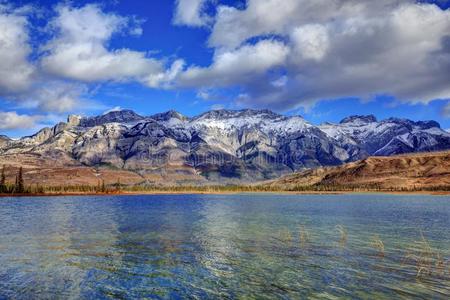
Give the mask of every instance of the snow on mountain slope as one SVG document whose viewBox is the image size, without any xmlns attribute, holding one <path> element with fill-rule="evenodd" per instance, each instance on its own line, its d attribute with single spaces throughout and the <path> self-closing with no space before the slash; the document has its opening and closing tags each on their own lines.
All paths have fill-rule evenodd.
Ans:
<svg viewBox="0 0 450 300">
<path fill-rule="evenodd" d="M 188 168 L 190 173 L 200 174 L 209 179 L 221 181 L 234 180 L 254 180 L 271 178 L 294 171 L 315 167 L 335 165 L 364 158 L 370 155 L 390 155 L 410 152 L 444 150 L 450 149 L 450 134 L 440 128 L 439 124 L 433 121 L 414 122 L 409 120 L 392 118 L 378 122 L 374 116 L 351 116 L 336 124 L 327 123 L 316 127 L 299 116 L 285 116 L 266 110 L 247 110 L 227 110 L 210 111 L 193 118 L 187 117 L 175 111 L 170 111 L 150 116 L 141 116 L 129 110 L 115 111 L 96 117 L 69 116 L 67 123 L 60 123 L 51 128 L 44 128 L 34 135 L 16 140 L 0 139 L 0 153 L 10 154 L 31 153 L 44 156 L 62 153 L 69 158 L 85 165 L 95 166 L 104 164 L 119 168 L 137 170 L 142 173 L 149 172 L 164 172 L 169 169 L 182 175 Z"/>
<path fill-rule="evenodd" d="M 450 148 L 450 134 L 440 128 L 439 123 L 432 121 L 422 121 L 416 122 L 404 119 L 392 118 L 380 121 L 377 121 L 375 117 L 371 116 L 355 116 L 349 117 L 343 120 L 338 124 L 332 124 L 328 123 L 319 126 L 320 129 L 327 134 L 327 136 L 336 140 L 345 145 L 352 144 L 362 149 L 370 155 L 390 155 L 402 153 L 426 151 L 443 150 Z"/>
<path fill-rule="evenodd" d="M 206 113 L 194 119 L 190 122 L 191 127 L 197 129 L 203 127 L 215 128 L 220 130 L 227 131 L 237 130 L 245 128 L 257 127 L 267 134 L 273 134 L 277 133 L 282 134 L 286 134 L 303 131 L 305 129 L 313 126 L 299 116 L 289 117 L 279 115 L 267 110 L 248 110 L 236 111 L 220 110 Z"/>
</svg>

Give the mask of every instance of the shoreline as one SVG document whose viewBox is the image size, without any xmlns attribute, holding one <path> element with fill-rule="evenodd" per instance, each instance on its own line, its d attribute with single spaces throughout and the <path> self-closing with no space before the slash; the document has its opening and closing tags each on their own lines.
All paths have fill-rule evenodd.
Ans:
<svg viewBox="0 0 450 300">
<path fill-rule="evenodd" d="M 11 194 L 0 194 L 0 198 L 34 197 L 59 197 L 82 196 L 98 196 L 102 197 L 109 196 L 133 196 L 156 195 L 226 195 L 249 194 L 272 194 L 295 195 L 335 195 L 368 194 L 408 195 L 421 195 L 444 196 L 450 196 L 450 191 L 148 191 L 126 192 L 122 191 L 120 192 L 102 192 L 98 193 L 90 192 L 85 193 L 81 192 L 48 193 Z"/>
</svg>

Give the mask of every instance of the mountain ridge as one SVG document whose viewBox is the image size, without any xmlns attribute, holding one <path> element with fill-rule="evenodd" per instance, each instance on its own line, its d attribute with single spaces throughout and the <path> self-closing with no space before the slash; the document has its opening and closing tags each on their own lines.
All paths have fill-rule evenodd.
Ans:
<svg viewBox="0 0 450 300">
<path fill-rule="evenodd" d="M 264 180 L 307 169 L 339 165 L 372 156 L 387 156 L 405 153 L 450 150 L 450 133 L 441 129 L 439 123 L 432 121 L 413 121 L 405 119 L 391 118 L 379 121 L 373 115 L 363 116 L 349 116 L 336 124 L 328 123 L 313 125 L 300 116 L 287 116 L 267 110 L 244 109 L 240 110 L 212 110 L 191 118 L 173 110 L 149 116 L 142 116 L 131 110 L 112 111 L 99 116 L 85 117 L 69 115 L 67 121 L 42 129 L 33 135 L 15 140 L 0 137 L 0 155 L 34 154 L 51 157 L 64 157 L 68 161 L 74 161 L 86 166 L 106 166 L 145 174 L 170 170 L 197 175 L 210 181 L 230 183 Z"/>
<path fill-rule="evenodd" d="M 363 189 L 398 190 L 402 189 L 405 190 L 448 189 L 450 186 L 450 151 L 438 152 L 406 154 L 390 156 L 370 157 L 358 161 L 345 164 L 340 166 L 320 168 L 287 175 L 275 180 L 267 182 L 264 184 L 286 190 L 298 189 L 300 187 L 325 187 L 329 189 L 339 189 L 343 190 L 357 188 Z"/>
</svg>

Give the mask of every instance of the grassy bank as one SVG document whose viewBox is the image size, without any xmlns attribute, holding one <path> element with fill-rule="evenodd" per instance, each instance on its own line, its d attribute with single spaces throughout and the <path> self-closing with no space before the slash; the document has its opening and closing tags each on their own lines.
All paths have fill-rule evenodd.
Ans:
<svg viewBox="0 0 450 300">
<path fill-rule="evenodd" d="M 241 193 L 250 192 L 289 193 L 349 193 L 353 192 L 358 193 L 372 192 L 389 193 L 437 193 L 450 194 L 450 186 L 444 185 L 440 186 L 387 188 L 375 185 L 355 186 L 357 185 L 318 185 L 302 186 L 258 185 L 220 185 L 198 186 L 167 186 L 145 185 L 137 185 L 129 186 L 117 184 L 107 185 L 100 183 L 96 186 L 88 185 L 73 185 L 51 186 L 43 186 L 39 185 L 25 186 L 21 192 L 18 192 L 14 185 L 8 185 L 3 188 L 0 195 L 5 196 L 48 195 L 83 195 L 126 194 L 190 193 Z"/>
</svg>

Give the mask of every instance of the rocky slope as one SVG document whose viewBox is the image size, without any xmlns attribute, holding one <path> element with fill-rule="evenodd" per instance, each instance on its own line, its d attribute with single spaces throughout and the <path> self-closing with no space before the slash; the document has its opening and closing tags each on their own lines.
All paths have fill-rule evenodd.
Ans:
<svg viewBox="0 0 450 300">
<path fill-rule="evenodd" d="M 450 149 L 450 134 L 440 128 L 439 124 L 433 121 L 417 122 L 401 119 L 390 119 L 378 121 L 372 116 L 354 116 L 346 118 L 339 124 L 326 124 L 314 126 L 299 116 L 288 117 L 266 110 L 242 110 L 238 111 L 224 110 L 212 111 L 190 118 L 174 111 L 148 116 L 141 116 L 130 110 L 121 110 L 94 117 L 69 116 L 67 123 L 60 123 L 51 128 L 44 128 L 34 135 L 16 140 L 0 137 L 0 156 L 31 154 L 35 157 L 56 158 L 60 160 L 85 166 L 106 167 L 134 172 L 144 177 L 148 174 L 164 174 L 167 170 L 176 178 L 175 174 L 194 180 L 208 180 L 216 182 L 231 183 L 269 179 L 304 169 L 338 165 L 374 155 L 385 155 Z"/>
<path fill-rule="evenodd" d="M 386 157 L 371 157 L 355 162 L 350 163 L 335 167 L 321 168 L 306 171 L 286 176 L 276 180 L 267 183 L 267 184 L 287 189 L 292 189 L 301 186 L 310 186 L 314 185 L 343 188 L 344 187 L 365 187 L 369 188 L 378 187 L 382 189 L 418 189 L 438 187 L 450 187 L 450 152 L 439 152 L 412 154 L 408 154 Z"/>
<path fill-rule="evenodd" d="M 6 146 L 7 144 L 10 140 L 7 136 L 1 135 L 0 136 L 0 148 Z"/>
</svg>

